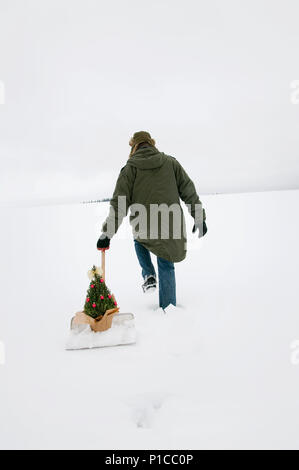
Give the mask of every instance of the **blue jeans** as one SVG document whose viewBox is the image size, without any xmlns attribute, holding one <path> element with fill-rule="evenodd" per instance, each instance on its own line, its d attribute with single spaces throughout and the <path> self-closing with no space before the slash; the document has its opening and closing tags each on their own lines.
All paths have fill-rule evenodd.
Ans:
<svg viewBox="0 0 299 470">
<path fill-rule="evenodd" d="M 159 306 L 163 309 L 167 307 L 170 304 L 176 305 L 176 287 L 175 274 L 174 263 L 171 262 L 160 257 L 157 257 L 158 270 L 159 278 Z M 142 275 L 144 279 L 147 275 L 152 275 L 156 277 L 156 272 L 151 260 L 151 256 L 149 250 L 142 245 L 141 243 L 134 239 L 135 250 L 138 258 L 139 263 L 142 269 Z"/>
</svg>

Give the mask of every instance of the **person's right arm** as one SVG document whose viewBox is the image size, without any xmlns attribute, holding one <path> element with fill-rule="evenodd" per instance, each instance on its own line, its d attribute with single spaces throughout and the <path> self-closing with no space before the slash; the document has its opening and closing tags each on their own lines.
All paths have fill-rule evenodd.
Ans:
<svg viewBox="0 0 299 470">
<path fill-rule="evenodd" d="M 109 214 L 102 227 L 102 231 L 107 233 L 107 237 L 111 238 L 117 231 L 122 222 L 123 218 L 127 215 L 128 209 L 131 204 L 132 191 L 135 177 L 134 172 L 135 168 L 129 165 L 125 165 L 121 170 L 115 186 L 112 198 L 110 201 L 110 210 Z M 119 204 L 119 197 L 122 196 L 123 198 L 120 205 Z M 111 221 L 115 223 L 110 224 Z M 123 200 L 125 204 L 122 204 Z"/>
</svg>

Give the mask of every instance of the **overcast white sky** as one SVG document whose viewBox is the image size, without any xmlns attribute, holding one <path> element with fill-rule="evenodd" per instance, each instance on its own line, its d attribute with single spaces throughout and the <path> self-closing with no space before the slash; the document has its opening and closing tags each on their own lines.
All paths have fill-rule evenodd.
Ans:
<svg viewBox="0 0 299 470">
<path fill-rule="evenodd" d="M 125 163 L 129 152 L 128 140 L 135 130 L 148 130 L 156 140 L 158 149 L 176 157 L 191 175 L 200 193 L 299 188 L 299 105 L 291 103 L 291 82 L 299 79 L 299 0 L 151 0 L 104 1 L 100 0 L 0 0 L 0 80 L 5 84 L 5 103 L 0 105 L 0 140 L 1 200 L 60 198 L 85 199 L 110 196 L 120 169 Z"/>
</svg>

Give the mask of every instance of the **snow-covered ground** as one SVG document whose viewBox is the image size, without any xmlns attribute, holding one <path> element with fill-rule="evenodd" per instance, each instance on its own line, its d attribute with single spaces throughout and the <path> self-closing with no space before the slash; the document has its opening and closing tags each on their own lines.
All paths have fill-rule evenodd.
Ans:
<svg viewBox="0 0 299 470">
<path fill-rule="evenodd" d="M 141 289 L 141 277 L 127 220 L 113 241 L 107 255 L 107 284 L 115 294 L 122 312 L 132 312 L 136 315 L 137 344 L 133 346 L 79 351 L 64 351 L 71 316 L 82 306 L 88 284 L 87 271 L 94 263 L 99 264 L 100 258 L 95 246 L 102 221 L 108 210 L 107 204 L 77 204 L 24 208 L 1 208 L 1 299 L 0 340 L 5 344 L 6 364 L 0 364 L 0 448 L 100 448 L 115 449 L 138 448 L 154 449 L 177 448 L 299 448 L 299 370 L 291 344 L 299 338 L 299 314 L 298 307 L 299 225 L 298 220 L 299 190 L 237 195 L 221 195 L 202 198 L 207 211 L 208 235 L 202 240 L 190 237 L 190 249 L 186 260 L 176 265 L 178 307 L 163 315 L 158 309 L 157 295 L 143 296 Z M 187 214 L 190 233 L 191 220 Z"/>
</svg>

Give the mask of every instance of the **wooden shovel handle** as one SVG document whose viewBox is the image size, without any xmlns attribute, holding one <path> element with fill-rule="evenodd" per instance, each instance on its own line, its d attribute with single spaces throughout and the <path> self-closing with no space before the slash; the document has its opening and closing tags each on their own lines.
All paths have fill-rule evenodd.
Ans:
<svg viewBox="0 0 299 470">
<path fill-rule="evenodd" d="M 102 276 L 105 282 L 105 250 L 101 250 L 101 262 Z"/>
</svg>

